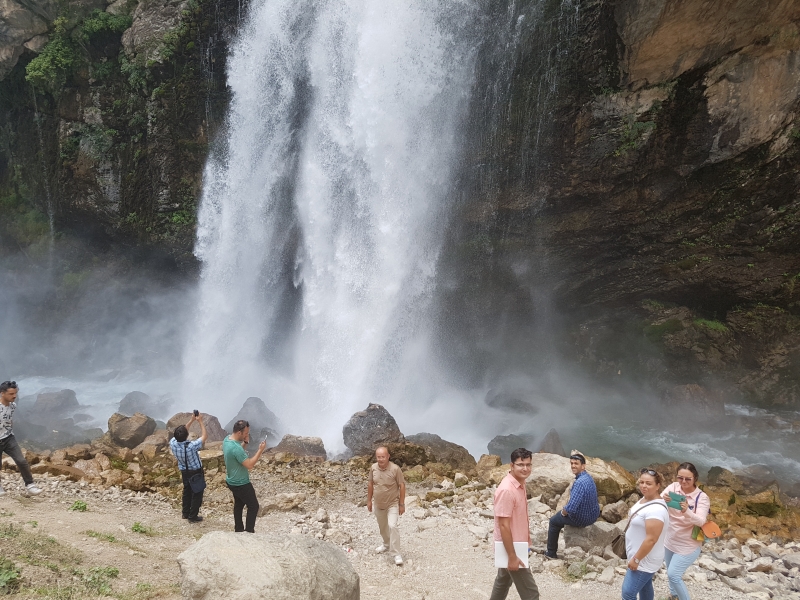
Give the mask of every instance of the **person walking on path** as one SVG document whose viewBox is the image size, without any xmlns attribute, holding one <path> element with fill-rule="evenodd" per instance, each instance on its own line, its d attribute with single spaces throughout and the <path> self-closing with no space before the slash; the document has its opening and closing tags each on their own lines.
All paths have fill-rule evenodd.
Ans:
<svg viewBox="0 0 800 600">
<path fill-rule="evenodd" d="M 13 423 L 13 415 L 17 405 L 16 401 L 18 392 L 18 387 L 15 381 L 0 382 L 0 461 L 4 452 L 10 456 L 17 466 L 25 484 L 27 495 L 38 495 L 43 491 L 34 484 L 29 465 L 12 431 Z M 6 493 L 0 484 L 0 497 Z"/>
<path fill-rule="evenodd" d="M 399 466 L 391 462 L 387 447 L 381 446 L 375 452 L 376 462 L 371 466 L 368 483 L 367 496 L 367 510 L 375 514 L 383 542 L 375 551 L 382 554 L 388 550 L 394 557 L 395 565 L 403 565 L 403 560 L 400 550 L 398 520 L 405 511 L 405 497 L 406 487 L 402 471 Z"/>
<path fill-rule="evenodd" d="M 249 458 L 243 446 L 249 445 L 250 431 L 249 422 L 242 420 L 237 420 L 233 427 L 233 433 L 225 438 L 222 445 L 224 460 L 226 468 L 226 484 L 233 494 L 234 502 L 234 514 L 235 532 L 245 532 L 254 533 L 255 522 L 258 514 L 259 506 L 255 491 L 250 481 L 249 472 L 256 464 L 266 449 L 266 441 L 262 440 L 255 455 Z M 247 509 L 246 524 L 242 522 L 243 512 L 245 505 Z"/>
<path fill-rule="evenodd" d="M 697 487 L 699 477 L 697 469 L 692 463 L 684 462 L 678 466 L 676 480 L 666 488 L 662 497 L 666 502 L 670 500 L 669 492 L 685 495 L 685 500 L 681 502 L 679 510 L 669 507 L 669 526 L 664 544 L 670 595 L 670 600 L 691 600 L 687 587 L 683 581 L 683 575 L 688 568 L 698 557 L 701 551 L 702 542 L 693 539 L 692 532 L 695 526 L 701 527 L 706 523 L 710 510 L 710 497 Z"/>
<path fill-rule="evenodd" d="M 192 523 L 201 522 L 204 518 L 198 514 L 203 498 L 203 489 L 196 493 L 192 488 L 192 478 L 203 474 L 202 464 L 198 452 L 204 445 L 207 439 L 207 431 L 203 421 L 199 414 L 193 414 L 187 424 L 176 427 L 173 437 L 170 441 L 170 447 L 177 460 L 183 483 L 182 510 L 182 517 Z M 201 430 L 201 436 L 197 440 L 187 441 L 190 426 L 195 422 L 199 422 Z"/>
<path fill-rule="evenodd" d="M 566 524 L 575 527 L 585 527 L 594 523 L 600 515 L 600 510 L 596 485 L 592 477 L 586 470 L 586 460 L 584 455 L 574 449 L 570 457 L 570 468 L 575 477 L 570 494 L 568 503 L 562 509 L 550 518 L 548 532 L 546 558 L 557 559 L 558 540 L 561 531 Z"/>
<path fill-rule="evenodd" d="M 642 499 L 631 507 L 629 513 L 629 524 L 625 533 L 625 541 L 628 564 L 622 587 L 622 600 L 654 600 L 654 591 L 652 580 L 654 575 L 661 567 L 664 557 L 664 543 L 670 520 L 668 509 L 659 492 L 663 481 L 661 475 L 654 470 L 645 468 L 640 471 L 638 486 Z"/>
<path fill-rule="evenodd" d="M 498 569 L 490 600 L 506 600 L 512 581 L 521 600 L 539 600 L 539 592 L 531 571 L 518 557 L 514 549 L 514 542 L 523 542 L 530 546 L 530 538 L 526 487 L 525 482 L 531 472 L 532 462 L 532 452 L 520 447 L 511 453 L 511 469 L 498 486 L 494 496 L 494 542 L 502 542 L 508 556 L 508 567 Z"/>
</svg>

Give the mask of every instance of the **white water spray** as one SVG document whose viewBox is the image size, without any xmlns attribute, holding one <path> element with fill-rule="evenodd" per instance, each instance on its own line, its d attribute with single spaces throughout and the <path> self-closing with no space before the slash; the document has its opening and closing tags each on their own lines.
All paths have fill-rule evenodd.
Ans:
<svg viewBox="0 0 800 600">
<path fill-rule="evenodd" d="M 471 88 L 474 41 L 469 34 L 475 4 L 451 0 L 411 0 L 395 3 L 367 0 L 308 1 L 266 0 L 254 6 L 230 60 L 229 82 L 233 91 L 227 146 L 207 164 L 196 252 L 203 266 L 197 317 L 185 352 L 184 395 L 201 403 L 225 401 L 233 414 L 249 394 L 263 397 L 299 433 L 316 433 L 339 445 L 341 426 L 352 412 L 375 400 L 392 407 L 409 385 L 402 375 L 413 361 L 424 361 L 426 315 L 451 196 L 451 178 L 459 147 L 459 129 Z"/>
</svg>

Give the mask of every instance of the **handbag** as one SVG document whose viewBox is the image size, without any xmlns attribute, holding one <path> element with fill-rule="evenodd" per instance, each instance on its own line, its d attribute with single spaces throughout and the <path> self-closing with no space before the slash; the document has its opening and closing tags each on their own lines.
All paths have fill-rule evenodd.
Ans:
<svg viewBox="0 0 800 600">
<path fill-rule="evenodd" d="M 617 556 L 623 559 L 627 559 L 627 553 L 625 539 L 625 535 L 635 515 L 641 510 L 653 502 L 648 502 L 640 507 L 632 513 L 629 519 L 624 531 L 617 535 L 611 542 L 612 550 Z"/>
<path fill-rule="evenodd" d="M 206 487 L 206 482 L 204 477 L 204 473 L 202 471 L 193 475 L 189 479 L 189 484 L 191 489 L 193 493 L 197 494 L 203 491 Z"/>
</svg>

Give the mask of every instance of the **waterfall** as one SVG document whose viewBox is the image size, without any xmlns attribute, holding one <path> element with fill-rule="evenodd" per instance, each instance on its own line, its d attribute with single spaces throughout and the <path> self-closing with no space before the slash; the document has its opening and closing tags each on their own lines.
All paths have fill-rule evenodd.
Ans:
<svg viewBox="0 0 800 600">
<path fill-rule="evenodd" d="M 453 192 L 452 181 L 461 146 L 461 132 L 474 75 L 476 0 L 407 0 L 398 3 L 375 0 L 264 0 L 252 4 L 229 62 L 228 80 L 233 93 L 226 138 L 207 163 L 195 253 L 203 264 L 197 307 L 184 355 L 184 396 L 201 406 L 224 401 L 234 413 L 249 394 L 262 397 L 298 433 L 319 435 L 341 445 L 341 426 L 351 413 L 374 401 L 396 406 L 409 391 L 406 374 L 431 363 L 425 352 L 430 300 Z"/>
</svg>

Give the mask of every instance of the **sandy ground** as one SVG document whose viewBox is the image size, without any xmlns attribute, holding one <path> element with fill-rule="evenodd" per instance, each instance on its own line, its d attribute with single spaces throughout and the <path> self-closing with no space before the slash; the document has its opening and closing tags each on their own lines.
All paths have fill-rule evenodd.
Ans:
<svg viewBox="0 0 800 600">
<path fill-rule="evenodd" d="M 0 549 L 21 568 L 23 585 L 15 597 L 26 598 L 52 597 L 61 599 L 111 597 L 127 600 L 180 599 L 180 574 L 175 557 L 207 531 L 232 529 L 231 505 L 210 503 L 204 510 L 206 521 L 195 525 L 182 520 L 174 502 L 156 494 L 101 489 L 44 476 L 36 479 L 46 491 L 35 499 L 23 496 L 18 475 L 3 473 L 3 483 L 8 493 L 0 498 Z M 375 555 L 374 548 L 381 543 L 373 516 L 354 503 L 352 486 L 348 498 L 312 495 L 299 511 L 269 513 L 257 521 L 256 532 L 296 533 L 310 522 L 319 507 L 328 509 L 332 526 L 352 535 L 352 542 L 343 548 L 361 578 L 361 599 L 370 600 L 488 599 L 495 574 L 488 542 L 479 541 L 460 518 L 445 515 L 437 517 L 435 526 L 421 531 L 418 522 L 409 512 L 401 518 L 402 542 L 406 561 L 403 567 L 395 566 L 388 555 Z M 571 581 L 562 573 L 541 572 L 535 575 L 543 599 L 558 600 L 581 598 L 607 600 L 620 598 L 621 576 L 612 585 Z M 691 583 L 692 598 L 714 600 L 746 598 L 717 581 L 702 587 Z M 656 583 L 657 599 L 667 595 L 666 581 L 660 576 Z M 86 511 L 71 510 L 76 500 L 86 502 Z M 119 570 L 118 576 L 103 578 L 109 566 Z M 224 490 L 212 490 L 220 500 Z M 519 598 L 513 588 L 508 598 Z M 135 523 L 142 532 L 132 531 Z M 314 535 L 313 527 L 305 534 Z"/>
</svg>

